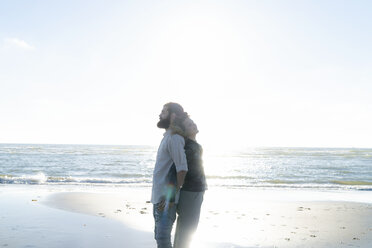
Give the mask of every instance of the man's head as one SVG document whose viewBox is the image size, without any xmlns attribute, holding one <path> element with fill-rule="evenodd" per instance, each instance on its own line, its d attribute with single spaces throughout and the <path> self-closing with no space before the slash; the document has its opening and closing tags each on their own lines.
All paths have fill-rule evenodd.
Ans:
<svg viewBox="0 0 372 248">
<path fill-rule="evenodd" d="M 171 124 L 176 118 L 180 118 L 183 119 L 187 117 L 187 113 L 185 113 L 181 105 L 177 103 L 170 102 L 166 104 L 163 107 L 162 111 L 159 116 L 160 119 L 157 125 L 160 128 L 168 129 Z"/>
</svg>

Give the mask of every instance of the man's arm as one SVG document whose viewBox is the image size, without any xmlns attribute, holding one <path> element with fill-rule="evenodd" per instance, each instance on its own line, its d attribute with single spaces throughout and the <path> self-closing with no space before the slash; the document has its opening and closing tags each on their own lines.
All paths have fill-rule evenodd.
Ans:
<svg viewBox="0 0 372 248">
<path fill-rule="evenodd" d="M 187 164 L 186 156 L 184 148 L 185 144 L 184 138 L 182 136 L 178 135 L 172 135 L 168 144 L 168 149 L 170 156 L 172 159 L 175 165 L 177 173 L 177 177 L 176 196 L 184 182 L 185 177 L 188 169 Z M 166 202 L 164 198 L 160 203 L 158 207 L 158 211 L 163 211 L 167 203 Z M 173 206 L 174 202 L 168 202 L 169 206 Z"/>
<path fill-rule="evenodd" d="M 183 185 L 184 181 L 187 171 L 179 171 L 177 174 L 177 185 L 176 192 L 178 192 Z"/>
<path fill-rule="evenodd" d="M 183 137 L 179 135 L 172 135 L 172 136 L 169 143 L 169 149 L 170 155 L 175 165 L 177 173 L 177 191 L 181 188 L 184 182 L 185 177 L 188 170 L 186 156 L 184 148 L 185 144 L 185 141 Z"/>
</svg>

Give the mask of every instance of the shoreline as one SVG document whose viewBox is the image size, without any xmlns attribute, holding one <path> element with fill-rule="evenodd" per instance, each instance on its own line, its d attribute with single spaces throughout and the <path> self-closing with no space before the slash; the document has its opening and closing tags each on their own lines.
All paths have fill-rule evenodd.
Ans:
<svg viewBox="0 0 372 248">
<path fill-rule="evenodd" d="M 352 246 L 366 248 L 372 243 L 372 192 L 340 192 L 320 191 L 256 189 L 252 190 L 213 188 L 206 192 L 198 230 L 194 238 L 194 247 L 216 247 L 220 248 L 229 247 L 346 247 Z M 153 230 L 152 205 L 149 201 L 151 188 L 140 188 L 53 187 L 33 185 L 15 186 L 1 185 L 0 190 L 0 203 L 5 212 L 0 214 L 2 224 L 0 228 L 0 246 L 17 247 L 98 247 L 103 243 L 108 247 L 154 247 Z"/>
<path fill-rule="evenodd" d="M 153 247 L 152 234 L 147 232 L 133 229 L 121 222 L 108 218 L 97 217 L 87 214 L 50 207 L 45 205 L 43 201 L 50 196 L 59 193 L 54 190 L 29 188 L 15 188 L 0 187 L 0 204 L 1 208 L 0 217 L 0 247 L 19 248 L 64 248 L 68 247 L 81 248 L 89 247 L 93 248 L 106 247 L 120 248 L 121 247 L 132 247 L 136 248 L 145 247 Z"/>
</svg>

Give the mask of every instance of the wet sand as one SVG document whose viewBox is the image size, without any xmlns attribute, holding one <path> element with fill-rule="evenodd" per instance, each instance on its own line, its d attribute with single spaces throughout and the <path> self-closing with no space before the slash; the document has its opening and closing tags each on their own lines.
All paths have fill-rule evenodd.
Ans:
<svg viewBox="0 0 372 248">
<path fill-rule="evenodd" d="M 206 247 L 327 247 L 357 247 L 370 248 L 372 243 L 372 205 L 369 201 L 372 192 L 331 192 L 271 190 L 216 189 L 207 190 L 204 201 L 198 230 L 194 237 L 193 246 L 197 248 Z M 0 190 L 0 221 L 0 247 L 104 247 L 142 247 L 154 247 L 152 205 L 148 200 L 150 196 L 150 188 L 81 189 L 63 190 L 52 190 L 36 188 L 34 190 L 18 188 L 9 191 L 3 186 Z"/>
</svg>

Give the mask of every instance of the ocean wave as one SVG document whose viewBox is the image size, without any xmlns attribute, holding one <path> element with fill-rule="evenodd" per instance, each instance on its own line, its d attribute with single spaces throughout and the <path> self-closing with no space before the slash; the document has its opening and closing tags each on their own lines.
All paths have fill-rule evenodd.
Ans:
<svg viewBox="0 0 372 248">
<path fill-rule="evenodd" d="M 290 157 L 314 157 L 312 158 L 321 157 L 319 158 L 326 157 L 338 157 L 343 158 L 366 157 L 372 157 L 372 149 L 366 148 L 367 149 L 349 148 L 303 148 L 299 147 L 295 148 L 279 148 L 272 147 L 274 148 L 264 147 L 260 148 L 256 148 L 248 151 L 234 153 L 233 155 L 239 157 L 263 158 L 268 157 L 268 158 L 277 156 L 279 157 L 283 156 L 285 157 L 289 156 Z M 227 157 L 231 156 L 231 154 L 226 154 Z"/>
<path fill-rule="evenodd" d="M 307 181 L 293 181 L 277 179 L 269 180 L 241 180 L 242 177 L 231 176 L 231 178 L 227 177 L 215 176 L 207 180 L 209 187 L 243 188 L 272 188 L 295 189 L 345 190 L 355 190 L 372 191 L 372 182 L 360 181 L 315 181 L 311 182 Z M 117 185 L 151 186 L 152 182 L 152 177 L 111 178 L 76 177 L 66 176 L 47 176 L 42 173 L 37 173 L 39 174 L 25 176 L 5 175 L 0 175 L 0 184 L 50 185 L 100 185 L 104 186 Z"/>
<path fill-rule="evenodd" d="M 367 185 L 372 185 L 372 182 L 360 181 L 346 181 L 334 180 L 330 182 L 333 182 L 331 183 L 342 185 L 349 185 L 351 186 L 356 185 L 354 186 L 362 185 L 360 186 Z"/>
<path fill-rule="evenodd" d="M 264 182 L 272 184 L 297 184 L 302 182 L 297 181 L 281 180 L 268 180 L 264 181 Z"/>
<path fill-rule="evenodd" d="M 265 187 L 272 188 L 296 188 L 341 189 L 368 190 L 372 189 L 372 182 L 367 180 L 363 181 L 355 180 L 297 180 L 275 179 L 261 179 L 244 176 L 234 175 L 219 176 L 218 175 L 207 176 L 207 181 L 210 186 L 245 187 L 257 187 L 261 188 Z M 39 185 L 58 184 L 80 184 L 117 185 L 140 184 L 151 185 L 152 181 L 151 175 L 135 173 L 121 174 L 119 176 L 116 174 L 109 177 L 100 176 L 90 177 L 64 176 L 48 176 L 41 172 L 31 175 L 20 175 L 0 174 L 0 184 L 27 184 L 31 185 L 35 184 Z"/>
<path fill-rule="evenodd" d="M 3 184 L 7 184 L 20 183 L 24 182 L 28 184 L 42 184 L 46 182 L 47 181 L 47 177 L 42 173 L 38 173 L 34 175 L 24 175 L 20 176 L 6 175 L 0 175 L 0 183 Z"/>
<path fill-rule="evenodd" d="M 280 180 L 267 180 L 263 182 L 275 184 L 311 184 L 318 185 L 333 184 L 340 185 L 359 186 L 365 186 L 372 185 L 372 182 L 360 181 L 344 181 L 338 180 L 322 181 L 316 180 L 318 181 L 300 181 Z"/>
<path fill-rule="evenodd" d="M 253 179 L 253 177 L 246 176 L 242 175 L 206 175 L 207 179 Z"/>
<path fill-rule="evenodd" d="M 39 173 L 35 175 L 20 176 L 6 175 L 0 175 L 0 184 L 31 184 L 29 185 L 37 184 L 41 185 L 46 184 L 105 184 L 109 185 L 114 184 L 136 184 L 151 183 L 151 179 L 147 178 L 127 178 L 123 179 L 113 178 L 88 178 L 70 177 L 66 177 L 46 176 L 42 173 Z"/>
</svg>

